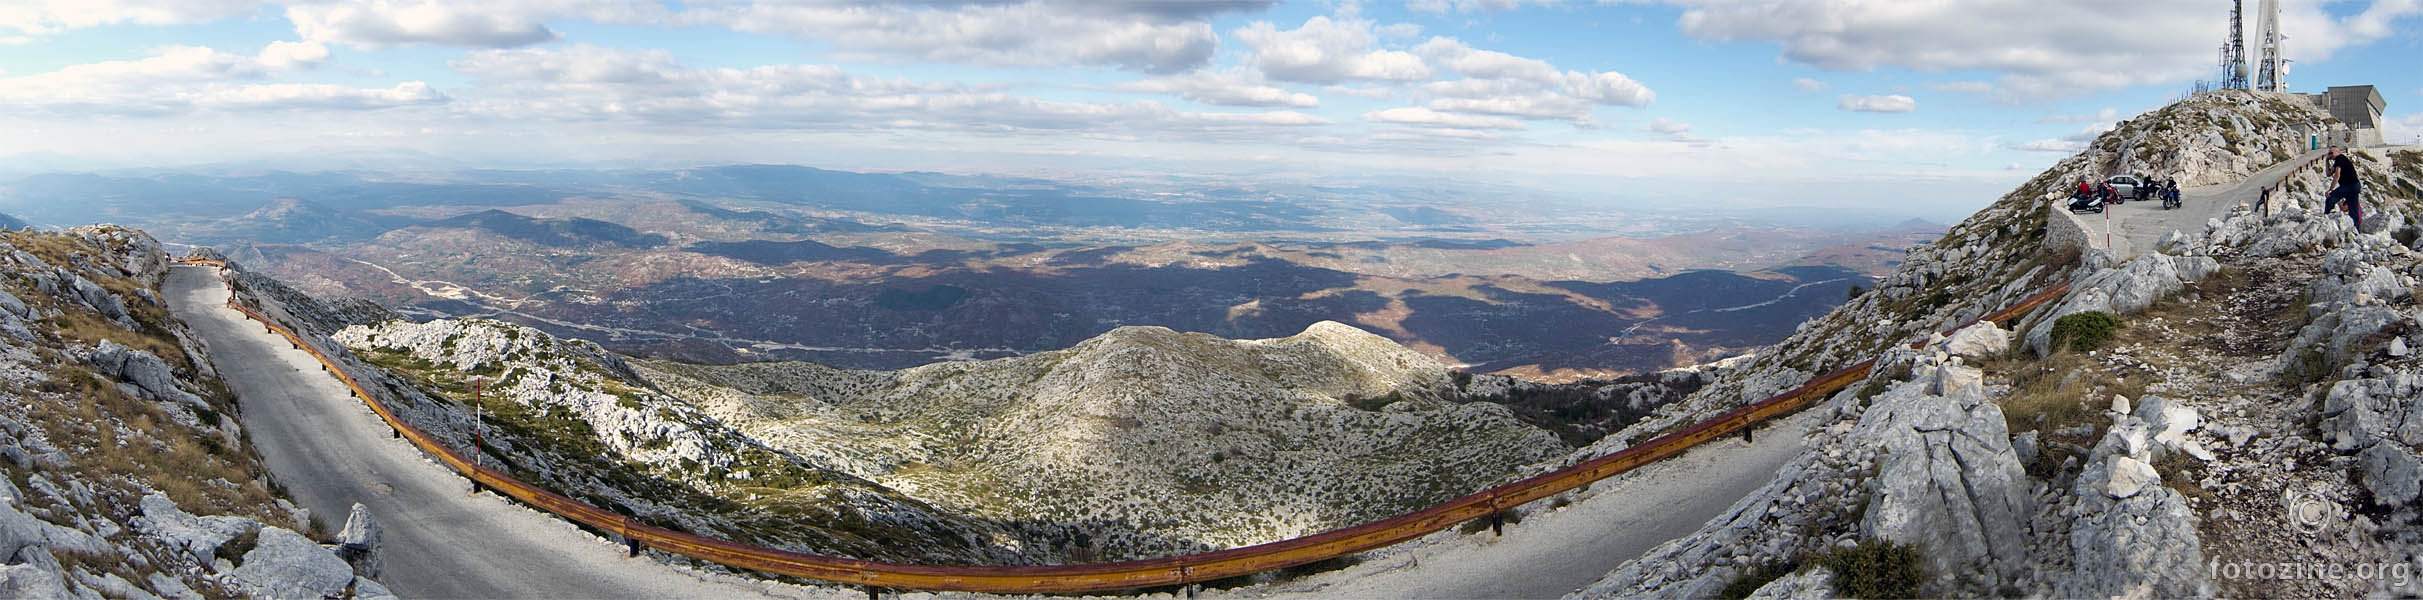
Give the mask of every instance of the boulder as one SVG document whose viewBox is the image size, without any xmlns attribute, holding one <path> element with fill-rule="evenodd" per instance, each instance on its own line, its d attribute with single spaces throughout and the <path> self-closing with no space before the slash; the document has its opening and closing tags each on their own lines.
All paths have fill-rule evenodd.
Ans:
<svg viewBox="0 0 2423 600">
<path fill-rule="evenodd" d="M 1927 572 L 1962 578 L 1983 577 L 1983 581 L 1968 581 L 1970 589 L 1988 589 L 2013 580 L 2027 564 L 2030 505 L 2027 477 L 2010 442 L 2003 414 L 1978 385 L 1959 387 L 1947 396 L 1928 395 L 1919 383 L 1904 383 L 1872 399 L 1855 433 L 1881 450 L 1873 497 L 1861 526 L 1862 537 L 1916 545 L 1929 562 Z M 1946 365 L 1945 370 L 1968 368 Z"/>
<path fill-rule="evenodd" d="M 2419 463 L 2413 452 L 2398 443 L 2377 443 L 2358 455 L 2359 472 L 2363 485 L 2373 494 L 2375 502 L 2392 507 L 2403 506 L 2414 501 L 2419 493 L 2423 493 L 2423 463 Z"/>
<path fill-rule="evenodd" d="M 352 568 L 344 561 L 300 534 L 279 527 L 264 527 L 260 533 L 258 545 L 244 557 L 241 565 L 229 577 L 257 596 L 274 600 L 313 600 L 339 596 L 355 578 Z"/>
<path fill-rule="evenodd" d="M 2160 474 L 2149 464 L 2139 460 L 2125 456 L 2116 456 L 2109 463 L 2109 470 L 2107 483 L 2103 491 L 2113 498 L 2128 498 L 2136 495 L 2148 486 L 2160 484 Z"/>
<path fill-rule="evenodd" d="M 1770 582 L 1749 595 L 1745 600 L 1821 600 L 1835 597 L 1832 571 L 1819 567 L 1801 570 Z"/>
<path fill-rule="evenodd" d="M 206 564 L 213 559 L 218 548 L 230 540 L 260 529 L 262 525 L 248 519 L 226 516 L 197 517 L 182 510 L 163 494 L 153 492 L 138 502 L 143 515 L 132 523 L 136 530 L 181 550 L 200 564 Z"/>
<path fill-rule="evenodd" d="M 362 577 L 377 577 L 381 569 L 381 562 L 377 551 L 380 541 L 381 529 L 365 505 L 357 503 L 352 506 L 350 515 L 338 539 L 337 555 L 352 566 L 356 575 Z"/>
<path fill-rule="evenodd" d="M 1991 322 L 1980 322 L 1955 332 L 1941 341 L 1936 348 L 1946 353 L 1972 361 L 1984 360 L 2000 356 L 2009 349 L 2012 339 L 2010 333 Z"/>
<path fill-rule="evenodd" d="M 197 408 L 210 408 L 204 400 L 177 387 L 173 372 L 162 359 L 146 351 L 129 348 L 105 339 L 91 353 L 89 360 L 101 373 L 134 385 L 155 400 L 180 402 Z"/>
<path fill-rule="evenodd" d="M 15 600 L 64 600 L 79 599 L 66 586 L 66 581 L 54 564 L 49 570 L 34 564 L 0 564 L 0 597 Z"/>
</svg>

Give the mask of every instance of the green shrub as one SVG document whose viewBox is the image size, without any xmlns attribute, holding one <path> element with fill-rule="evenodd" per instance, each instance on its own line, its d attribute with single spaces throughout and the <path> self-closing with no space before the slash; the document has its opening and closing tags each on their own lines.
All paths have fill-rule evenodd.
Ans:
<svg viewBox="0 0 2423 600">
<path fill-rule="evenodd" d="M 1748 597 L 1764 586 L 1797 570 L 1797 565 L 1786 563 L 1775 563 L 1759 566 L 1739 575 L 1715 596 L 1720 600 L 1740 600 Z"/>
<path fill-rule="evenodd" d="M 2112 340 L 2123 322 L 2112 315 L 2099 311 L 2088 311 L 2063 317 L 2055 322 L 2050 333 L 2050 342 L 2055 350 L 2065 348 L 2077 351 L 2092 351 Z"/>
<path fill-rule="evenodd" d="M 1847 597 L 1869 599 L 1908 598 L 1918 597 L 1923 575 L 1916 549 L 1912 546 L 1879 541 L 1863 541 L 1857 546 L 1834 550 L 1824 558 L 1823 565 L 1834 573 L 1834 586 L 1837 593 Z"/>
</svg>

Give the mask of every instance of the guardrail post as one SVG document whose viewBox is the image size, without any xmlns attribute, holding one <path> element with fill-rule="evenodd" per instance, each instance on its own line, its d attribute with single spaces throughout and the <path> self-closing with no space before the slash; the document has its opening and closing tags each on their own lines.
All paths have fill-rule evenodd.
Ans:
<svg viewBox="0 0 2423 600">
<path fill-rule="evenodd" d="M 644 543 L 637 538 L 626 533 L 625 538 L 627 549 L 627 558 L 636 558 L 644 548 Z"/>
<path fill-rule="evenodd" d="M 1494 536 L 1502 536 L 1503 532 L 1503 527 L 1505 522 L 1503 509 L 1491 513 L 1490 518 L 1490 525 Z"/>
<path fill-rule="evenodd" d="M 881 589 L 869 583 L 865 588 L 868 594 L 869 600 L 880 600 L 880 595 Z"/>
</svg>

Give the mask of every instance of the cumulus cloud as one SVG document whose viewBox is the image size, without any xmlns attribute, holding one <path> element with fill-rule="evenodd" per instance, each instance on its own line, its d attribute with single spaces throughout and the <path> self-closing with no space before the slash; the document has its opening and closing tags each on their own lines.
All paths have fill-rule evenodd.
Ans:
<svg viewBox="0 0 2423 600">
<path fill-rule="evenodd" d="M 2094 114 L 2084 115 L 2050 115 L 2036 119 L 2035 123 L 2041 124 L 2056 123 L 2085 123 L 2112 122 L 2118 120 L 2118 112 L 2116 108 L 2107 107 Z"/>
<path fill-rule="evenodd" d="M 1708 40 L 1777 42 L 1787 60 L 1838 71 L 1864 71 L 1887 66 L 1934 72 L 1975 70 L 2000 74 L 1987 95 L 2005 102 L 2032 102 L 2139 85 L 2173 85 L 2206 76 L 2213 59 L 2213 44 L 2226 30 L 2226 9 L 2197 0 L 2154 0 L 2116 4 L 2099 0 L 2046 0 L 2034 2 L 1898 2 L 1875 0 L 1662 0 L 1684 9 L 1677 23 L 1689 36 Z M 2423 8 L 2416 0 L 2373 0 L 2365 11 L 2341 20 L 2324 15 L 2319 2 L 2290 3 L 2283 7 L 2283 28 L 2293 39 L 2284 47 L 2288 58 L 2309 64 L 2324 61 L 2339 48 L 2383 39 Z M 2181 32 L 2193 35 L 2146 35 L 2148 31 Z"/>
<path fill-rule="evenodd" d="M 1869 95 L 1865 96 L 1846 94 L 1838 97 L 1838 108 L 1845 111 L 1881 113 L 1907 113 L 1916 110 L 1916 101 L 1911 97 L 1900 95 Z"/>
<path fill-rule="evenodd" d="M 1467 129 L 1495 129 L 1516 130 L 1525 129 L 1521 122 L 1507 118 L 1445 113 L 1421 107 L 1401 107 L 1375 111 L 1364 114 L 1362 118 L 1369 121 L 1398 124 Z"/>
<path fill-rule="evenodd" d="M 0 5 L 0 31 L 11 30 L 31 35 L 49 35 L 69 30 L 116 24 L 167 25 L 203 23 L 242 15 L 252 10 L 260 1 L 255 0 L 13 0 Z"/>
<path fill-rule="evenodd" d="M 1314 16 L 1296 29 L 1280 30 L 1270 22 L 1255 22 L 1231 34 L 1252 52 L 1248 62 L 1272 79 L 1302 83 L 1333 84 L 1350 81 L 1381 81 L 1400 82 L 1426 80 L 1433 76 L 1430 67 L 1419 57 L 1407 52 L 1380 48 L 1371 22 L 1359 20 L 1333 20 L 1325 16 Z"/>
<path fill-rule="evenodd" d="M 383 89 L 314 84 L 246 83 L 263 80 L 282 72 L 312 66 L 326 59 L 326 49 L 307 43 L 277 42 L 266 47 L 257 55 L 245 55 L 192 46 L 164 47 L 145 59 L 76 65 L 45 73 L 0 79 L 0 105 L 53 114 L 109 114 L 151 116 L 187 113 L 197 109 L 320 109 L 357 110 L 446 102 L 448 98 L 418 80 Z"/>
<path fill-rule="evenodd" d="M 779 131 L 944 130 L 993 134 L 1081 132 L 1111 138 L 1177 130 L 1214 139 L 1230 136 L 1246 140 L 1274 129 L 1331 124 L 1326 118 L 1298 112 L 1184 112 L 1153 102 L 1095 103 L 1047 101 L 959 84 L 854 75 L 834 65 L 771 65 L 746 68 L 697 68 L 681 65 L 663 51 L 634 51 L 575 44 L 569 47 L 474 51 L 449 65 L 484 82 L 479 97 L 461 103 L 470 114 L 518 120 L 627 122 L 644 125 L 684 125 Z"/>
<path fill-rule="evenodd" d="M 1980 95 L 1989 93 L 1995 90 L 1994 84 L 1980 81 L 1954 81 L 1950 82 L 1932 82 L 1924 84 L 1930 90 L 1942 92 Z"/>
<path fill-rule="evenodd" d="M 1439 13 L 1457 12 L 1462 13 L 1485 12 L 1496 12 L 1516 9 L 1525 5 L 1548 6 L 1562 4 L 1561 0 L 1409 0 L 1406 4 L 1407 8 L 1420 12 Z"/>
<path fill-rule="evenodd" d="M 1454 38 L 1436 37 L 1415 47 L 1412 52 L 1439 69 L 1462 75 L 1464 79 L 1432 82 L 1419 87 L 1424 92 L 1439 98 L 1428 103 L 1431 109 L 1537 119 L 1554 119 L 1584 122 L 1597 105 L 1637 107 L 1646 105 L 1655 99 L 1654 91 L 1623 74 L 1614 72 L 1587 73 L 1561 70 L 1544 61 L 1493 51 L 1475 49 Z"/>
<path fill-rule="evenodd" d="M 318 65 L 330 57 L 330 52 L 324 45 L 314 42 L 275 41 L 266 46 L 258 57 L 262 64 L 271 68 L 282 69 L 306 68 Z"/>
<path fill-rule="evenodd" d="M 759 3 L 693 6 L 681 15 L 683 22 L 800 38 L 847 48 L 929 60 L 995 65 L 1065 66 L 1070 65 L 1105 66 L 1159 74 L 1184 72 L 1207 64 L 1219 41 L 1206 19 L 1219 13 L 1267 7 L 1270 1 L 1210 0 L 1129 0 L 1102 2 L 1067 0 L 1028 0 L 1023 2 L 934 0 L 930 1 Z"/>
<path fill-rule="evenodd" d="M 1807 92 L 1816 92 L 1825 90 L 1829 86 L 1826 82 L 1812 78 L 1804 77 L 1800 77 L 1792 80 L 1793 85 L 1800 90 Z"/>
<path fill-rule="evenodd" d="M 1188 100 L 1210 104 L 1232 106 L 1280 107 L 1312 108 L 1319 106 L 1319 99 L 1309 94 L 1294 92 L 1264 84 L 1256 72 L 1241 70 L 1201 71 L 1113 85 L 1112 89 L 1131 92 L 1173 94 Z"/>
<path fill-rule="evenodd" d="M 436 0 L 336 0 L 295 4 L 286 7 L 285 15 L 304 39 L 370 49 L 425 45 L 489 48 L 513 47 L 558 40 L 562 36 L 546 25 L 549 21 L 575 18 L 599 22 L 636 22 L 658 19 L 670 14 L 660 5 L 636 0 L 485 0 L 473 3 Z"/>
<path fill-rule="evenodd" d="M 2097 138 L 2116 127 L 2116 122 L 2104 121 L 2090 123 L 2076 132 L 2056 138 L 2035 140 L 2006 145 L 2010 149 L 2026 151 L 2062 153 L 2073 153 L 2083 150 Z"/>
</svg>

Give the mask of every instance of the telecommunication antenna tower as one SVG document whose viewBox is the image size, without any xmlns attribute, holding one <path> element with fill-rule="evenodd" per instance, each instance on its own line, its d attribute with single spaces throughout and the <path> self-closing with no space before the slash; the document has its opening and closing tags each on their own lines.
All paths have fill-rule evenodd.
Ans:
<svg viewBox="0 0 2423 600">
<path fill-rule="evenodd" d="M 2220 89 L 2248 89 L 2249 68 L 2246 60 L 2242 18 L 2243 0 L 2232 0 L 2233 5 L 2226 40 L 2220 51 Z"/>
<path fill-rule="evenodd" d="M 2279 0 L 2262 0 L 2261 6 L 2262 18 L 2262 36 L 2260 44 L 2260 56 L 2255 83 L 2256 89 L 2267 91 L 2287 91 L 2285 82 L 2287 63 L 2280 55 L 2280 43 L 2283 38 L 2279 30 Z"/>
</svg>

